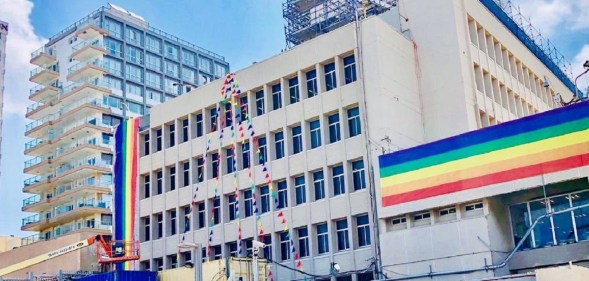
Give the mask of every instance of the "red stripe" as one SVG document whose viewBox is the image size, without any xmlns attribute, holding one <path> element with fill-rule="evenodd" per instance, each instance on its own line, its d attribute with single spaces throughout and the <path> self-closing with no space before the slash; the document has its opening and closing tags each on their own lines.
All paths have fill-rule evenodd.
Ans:
<svg viewBox="0 0 589 281">
<path fill-rule="evenodd" d="M 383 197 L 382 202 L 383 207 L 409 202 L 430 197 L 481 187 L 493 184 L 501 183 L 548 173 L 556 172 L 577 167 L 584 166 L 589 164 L 589 153 L 575 156 L 528 166 L 472 178 L 444 184 L 394 195 Z"/>
</svg>

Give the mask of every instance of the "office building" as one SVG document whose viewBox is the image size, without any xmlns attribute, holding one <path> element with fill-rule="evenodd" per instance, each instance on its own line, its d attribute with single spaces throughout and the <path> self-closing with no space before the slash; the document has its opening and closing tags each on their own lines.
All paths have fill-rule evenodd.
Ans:
<svg viewBox="0 0 589 281">
<path fill-rule="evenodd" d="M 344 273 L 337 280 L 373 280 L 373 257 L 382 252 L 380 263 L 389 271 L 427 260 L 427 256 L 415 255 L 411 261 L 396 259 L 395 240 L 379 244 L 375 229 L 386 236 L 385 223 L 403 210 L 382 207 L 380 200 L 372 201 L 371 190 L 380 196 L 380 183 L 375 179 L 379 155 L 546 111 L 560 106 L 557 93 L 567 100 L 571 98 L 573 86 L 569 76 L 549 57 L 534 51 L 529 42 L 493 10 L 502 8 L 492 1 L 446 1 L 399 1 L 383 10 L 368 5 L 360 15 L 360 24 L 351 22 L 356 16 L 353 1 L 340 1 L 340 8 L 332 2 L 286 1 L 284 8 L 287 19 L 287 39 L 293 48 L 226 77 L 239 83 L 238 102 L 223 98 L 224 81 L 217 81 L 154 108 L 141 125 L 138 190 L 140 196 L 137 226 L 141 247 L 140 268 L 157 270 L 176 267 L 193 260 L 188 251 L 177 255 L 181 240 L 203 244 L 203 261 L 251 254 L 252 240 L 256 239 L 268 244 L 260 256 L 328 278 L 336 262 Z M 301 274 L 275 265 L 272 275 L 276 280 L 302 278 Z M 486 276 L 506 274 L 501 271 L 489 271 Z M 373 217 L 374 204 L 378 208 L 379 218 Z M 243 137 L 240 133 L 240 125 L 247 129 Z M 304 16 L 318 13 L 317 18 Z M 247 125 L 252 124 L 253 135 Z M 335 22 L 346 17 L 346 22 Z"/>
<path fill-rule="evenodd" d="M 25 154 L 31 157 L 25 164 L 24 172 L 32 176 L 24 182 L 23 192 L 35 194 L 23 201 L 23 211 L 33 213 L 22 220 L 22 230 L 39 233 L 23 239 L 24 245 L 61 236 L 71 232 L 83 230 L 98 233 L 110 233 L 112 224 L 111 204 L 113 155 L 112 151 L 113 129 L 123 118 L 148 114 L 151 107 L 225 75 L 230 67 L 223 57 L 151 26 L 140 16 L 113 5 L 100 8 L 51 37 L 46 44 L 31 54 L 30 62 L 38 67 L 31 71 L 30 81 L 37 84 L 30 92 L 30 100 L 34 102 L 27 110 L 26 117 L 32 120 L 26 127 L 25 135 L 30 139 L 25 145 Z"/>
</svg>

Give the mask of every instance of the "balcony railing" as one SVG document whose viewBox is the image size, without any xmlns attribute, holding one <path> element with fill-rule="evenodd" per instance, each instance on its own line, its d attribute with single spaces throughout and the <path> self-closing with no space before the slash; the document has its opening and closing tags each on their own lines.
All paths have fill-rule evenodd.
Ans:
<svg viewBox="0 0 589 281">
<path fill-rule="evenodd" d="M 79 201 L 74 204 L 70 205 L 64 205 L 57 207 L 53 213 L 53 217 L 64 214 L 65 213 L 71 212 L 77 209 L 85 207 L 92 207 L 97 208 L 110 209 L 110 202 L 98 200 L 96 199 L 87 199 L 85 200 Z"/>
<path fill-rule="evenodd" d="M 34 177 L 29 178 L 25 180 L 24 181 L 23 183 L 25 187 L 26 187 L 37 184 L 38 183 L 42 182 L 42 181 L 47 179 L 47 177 L 38 176 L 34 176 Z"/>
<path fill-rule="evenodd" d="M 102 48 L 103 48 L 103 44 L 101 40 L 97 39 L 93 39 L 95 40 L 89 40 L 83 41 L 77 44 L 72 47 L 73 52 L 77 51 L 87 46 L 96 46 Z"/>
<path fill-rule="evenodd" d="M 46 123 L 47 122 L 55 120 L 58 114 L 50 114 L 40 119 L 33 121 L 26 125 L 25 129 L 25 133 L 26 132 L 30 131 Z"/>
<path fill-rule="evenodd" d="M 97 66 L 102 68 L 104 67 L 104 63 L 102 59 L 95 59 L 93 60 L 80 62 L 68 68 L 68 74 L 71 74 L 84 67 L 90 65 Z"/>
<path fill-rule="evenodd" d="M 49 140 L 45 139 L 34 139 L 26 143 L 25 144 L 25 150 L 29 150 Z"/>
<path fill-rule="evenodd" d="M 38 85 L 30 89 L 30 96 L 31 96 L 42 90 L 47 87 L 49 87 L 46 85 Z M 55 82 L 49 85 L 57 88 L 61 88 L 61 85 L 63 85 L 59 82 Z"/>
<path fill-rule="evenodd" d="M 107 168 L 111 167 L 112 164 L 104 161 L 99 161 L 94 157 L 90 157 L 85 159 L 81 159 L 73 163 L 70 163 L 66 165 L 59 167 L 55 170 L 55 177 L 57 177 L 74 169 L 84 166 L 89 166 Z"/>
<path fill-rule="evenodd" d="M 103 147 L 108 148 L 112 148 L 112 143 L 110 138 L 106 139 L 95 137 L 91 138 L 87 138 L 79 139 L 75 142 L 68 145 L 64 147 L 57 148 L 54 152 L 49 154 L 42 157 L 36 157 L 25 161 L 25 169 L 29 168 L 38 164 L 48 159 L 56 159 L 60 156 L 74 150 L 80 146 L 89 144 Z M 24 149 L 28 149 L 26 145 Z"/>
<path fill-rule="evenodd" d="M 30 71 L 30 77 L 32 77 L 46 70 L 51 70 L 57 72 L 59 71 L 59 69 L 58 65 L 52 65 L 48 67 L 42 66 L 38 67 Z"/>
<path fill-rule="evenodd" d="M 30 159 L 24 162 L 25 168 L 26 169 L 36 165 L 44 161 L 45 161 L 46 157 L 36 157 L 31 159 Z"/>
<path fill-rule="evenodd" d="M 99 187 L 108 188 L 112 187 L 112 183 L 108 184 L 109 183 L 96 182 L 96 181 L 92 176 L 91 178 L 87 178 L 80 181 L 72 182 L 68 184 L 59 186 L 54 189 L 53 196 L 57 196 L 68 191 L 73 190 L 87 186 Z"/>
<path fill-rule="evenodd" d="M 22 219 L 22 226 L 29 225 L 27 224 L 35 223 L 40 221 L 39 216 L 39 214 L 35 214 L 33 215 Z"/>
<path fill-rule="evenodd" d="M 40 202 L 40 195 L 36 194 L 23 200 L 23 202 L 22 206 L 24 207 Z"/>
<path fill-rule="evenodd" d="M 45 240 L 44 237 L 40 236 L 38 235 L 40 234 L 35 234 L 30 236 L 22 238 L 21 239 L 21 245 L 24 246 L 40 241 L 44 241 Z"/>
<path fill-rule="evenodd" d="M 42 54 L 43 53 L 47 54 L 51 56 L 55 55 L 54 54 L 53 51 L 54 50 L 45 46 L 42 46 L 42 47 L 38 49 L 31 53 L 31 59 L 36 57 Z"/>
</svg>

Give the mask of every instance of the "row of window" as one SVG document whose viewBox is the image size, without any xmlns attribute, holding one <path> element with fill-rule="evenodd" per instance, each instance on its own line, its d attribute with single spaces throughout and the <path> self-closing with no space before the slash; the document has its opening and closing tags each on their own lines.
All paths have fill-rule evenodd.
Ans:
<svg viewBox="0 0 589 281">
<path fill-rule="evenodd" d="M 162 54 L 167 58 L 182 62 L 185 65 L 191 66 L 215 75 L 221 77 L 228 73 L 228 69 L 226 65 L 217 63 L 213 63 L 213 60 L 191 51 L 187 50 L 169 42 L 156 37 L 134 28 L 127 25 L 125 35 L 123 37 L 123 24 L 115 20 L 109 18 L 105 18 L 105 27 L 109 32 L 109 36 L 118 39 L 125 39 L 126 42 L 139 47 L 145 46 L 145 49 L 156 54 Z M 122 42 L 107 37 L 108 41 L 107 48 L 112 51 L 120 57 L 122 57 Z M 135 52 L 131 51 L 130 53 L 138 54 L 143 52 Z M 138 49 L 132 46 L 127 46 L 130 48 Z"/>
<path fill-rule="evenodd" d="M 287 155 L 294 155 L 302 152 L 305 148 L 312 149 L 319 147 L 326 143 L 331 144 L 342 140 L 342 126 L 346 132 L 345 136 L 350 138 L 360 135 L 362 131 L 359 108 L 353 107 L 342 110 L 346 117 L 345 123 L 340 122 L 340 112 L 329 113 L 323 116 L 312 119 L 302 124 L 293 125 L 288 127 L 285 134 L 285 130 L 281 130 L 270 133 L 273 144 L 273 155 L 267 155 L 267 136 L 257 136 L 258 144 L 262 156 L 258 163 L 262 161 L 281 159 Z M 156 137 L 152 144 L 150 134 L 143 135 L 143 156 L 148 155 L 152 149 L 157 152 L 162 150 L 165 142 L 165 147 L 173 147 L 178 142 L 182 143 L 188 141 L 191 135 L 195 137 L 203 137 L 205 124 L 203 114 L 199 113 L 192 118 L 180 120 L 181 131 L 176 132 L 176 123 L 163 126 L 168 137 L 164 139 L 163 129 L 155 129 L 152 134 Z M 250 145 L 248 141 L 241 145 L 242 162 L 242 168 L 249 168 L 250 156 Z M 216 120 L 215 113 L 211 112 L 209 124 L 211 131 L 215 129 Z M 230 160 L 234 152 L 230 149 L 225 149 L 225 156 Z M 233 165 L 228 165 L 227 174 L 234 171 Z M 213 168 L 211 177 L 217 177 L 217 171 Z M 217 161 L 218 154 L 213 153 L 212 161 Z M 285 143 L 286 136 L 290 139 L 289 143 Z M 225 121 L 231 124 L 231 118 Z M 305 130 L 308 134 L 302 134 Z M 226 112 L 230 112 L 229 107 Z"/>
<path fill-rule="evenodd" d="M 323 169 L 313 171 L 291 177 L 289 181 L 285 179 L 273 182 L 274 188 L 277 192 L 277 199 L 274 207 L 278 209 L 288 207 L 290 201 L 295 206 L 307 203 L 309 200 L 316 201 L 324 199 L 329 196 L 333 197 L 345 194 L 348 186 L 350 190 L 355 191 L 367 188 L 364 161 L 361 159 L 348 162 L 347 169 L 341 164 L 329 167 L 329 176 L 327 180 Z M 170 166 L 166 168 L 166 178 L 164 182 L 164 171 L 160 170 L 153 173 L 155 181 L 151 181 L 152 175 L 143 175 L 141 178 L 143 186 L 141 193 L 142 199 L 161 194 L 165 191 L 171 191 L 175 190 L 178 182 L 183 187 L 189 186 L 191 179 L 198 182 L 202 177 L 204 170 L 201 157 L 194 162 L 198 165 L 194 171 L 190 172 L 190 162 L 180 163 L 181 174 L 177 180 L 176 166 Z M 254 196 L 252 190 L 244 190 L 239 197 L 243 202 L 236 202 L 233 194 L 226 195 L 225 203 L 227 207 L 228 221 L 234 220 L 238 203 L 242 212 L 242 217 L 248 217 L 253 215 Z M 270 190 L 268 184 L 257 187 L 256 204 L 262 214 L 271 211 Z M 220 209 L 220 200 L 218 197 L 209 201 L 210 206 Z M 214 223 L 219 223 L 219 212 L 217 211 L 211 214 L 215 216 Z M 198 224 L 204 226 L 206 222 L 202 221 Z M 327 182 L 331 188 L 326 190 Z M 309 192 L 311 196 L 307 200 Z"/>
<path fill-rule="evenodd" d="M 457 218 L 466 218 L 480 216 L 484 214 L 484 204 L 480 201 L 460 205 L 462 206 L 449 206 L 434 210 L 430 210 L 417 212 L 411 214 L 407 214 L 390 218 L 386 220 L 386 227 L 387 231 L 391 231 L 405 229 L 409 227 L 415 227 L 427 225 L 431 225 L 434 220 L 437 223 L 452 221 L 459 219 Z M 460 217 L 458 215 L 460 212 Z"/>
<path fill-rule="evenodd" d="M 303 258 L 313 255 L 322 255 L 330 252 L 338 252 L 370 246 L 372 242 L 369 219 L 367 213 L 349 218 L 342 218 L 331 221 L 331 229 L 328 225 L 328 222 L 319 223 L 309 227 L 305 226 L 293 229 L 292 234 L 300 257 Z M 164 227 L 168 228 L 168 232 L 176 234 L 177 220 L 177 213 L 175 209 L 166 212 L 166 222 L 164 225 L 164 214 L 160 213 L 152 215 L 154 224 L 152 230 L 151 217 L 145 217 L 141 219 L 142 231 L 142 242 L 149 241 L 152 232 L 155 240 L 163 237 Z M 267 245 L 263 250 L 263 257 L 273 259 L 272 254 L 272 248 L 278 246 L 280 258 L 283 261 L 292 259 L 291 252 L 290 238 L 287 232 L 278 232 L 273 234 L 268 234 L 263 237 L 263 242 Z M 237 241 L 224 244 L 226 245 L 225 256 L 238 257 L 238 252 Z M 252 238 L 246 238 L 241 241 L 247 257 L 252 255 Z M 222 255 L 222 250 L 221 245 L 212 246 L 211 260 L 221 259 Z M 184 217 L 185 225 L 189 223 L 190 221 L 185 211 Z M 185 226 L 184 232 L 189 231 L 187 227 Z"/>
</svg>

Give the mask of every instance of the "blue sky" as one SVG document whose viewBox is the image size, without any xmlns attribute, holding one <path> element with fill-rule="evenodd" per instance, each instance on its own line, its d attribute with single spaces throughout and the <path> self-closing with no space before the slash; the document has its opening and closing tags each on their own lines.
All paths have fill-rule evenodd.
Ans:
<svg viewBox="0 0 589 281">
<path fill-rule="evenodd" d="M 2 153 L 0 183 L 0 235 L 31 235 L 20 231 L 21 219 L 27 215 L 20 210 L 23 199 L 29 196 L 22 193 L 22 182 L 26 177 L 22 172 L 26 158 L 23 154 L 25 140 L 24 127 L 28 121 L 24 119 L 25 108 L 31 103 L 27 100 L 29 87 L 35 86 L 28 82 L 29 70 L 33 68 L 28 63 L 31 52 L 38 48 L 50 37 L 106 3 L 98 1 L 60 0 L 0 0 L 0 20 L 9 21 L 10 29 L 8 39 Z M 222 55 L 231 65 L 231 70 L 237 70 L 278 53 L 285 48 L 281 0 L 177 0 L 173 1 L 155 0 L 114 0 L 110 2 L 142 16 L 153 26 Z M 548 37 L 574 66 L 573 73 L 581 72 L 580 64 L 589 57 L 589 0 L 513 0 L 522 7 L 522 12 L 531 17 L 532 22 Z M 580 82 L 585 86 L 589 85 L 589 78 Z"/>
</svg>

